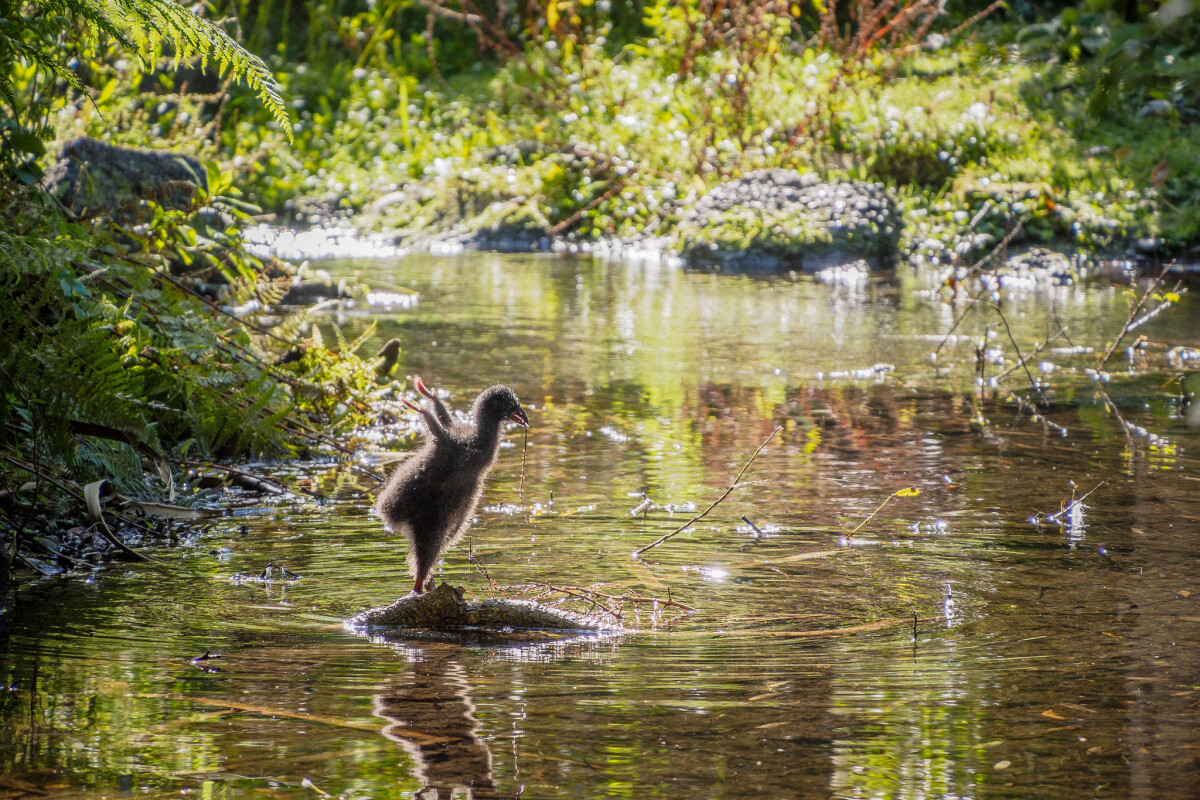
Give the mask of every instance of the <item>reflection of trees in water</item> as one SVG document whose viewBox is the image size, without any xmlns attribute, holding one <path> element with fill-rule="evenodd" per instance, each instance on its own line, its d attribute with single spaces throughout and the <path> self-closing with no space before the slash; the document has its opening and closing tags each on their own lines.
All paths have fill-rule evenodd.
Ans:
<svg viewBox="0 0 1200 800">
<path fill-rule="evenodd" d="M 498 792 L 492 772 L 492 755 L 487 745 L 477 734 L 480 728 L 465 671 L 456 658 L 430 654 L 427 658 L 414 662 L 406 675 L 387 686 L 373 700 L 373 713 L 390 723 L 383 728 L 383 736 L 402 745 L 413 757 L 416 776 L 423 786 L 414 796 L 423 800 L 447 800 L 458 790 L 466 789 L 468 798 L 497 798 L 514 796 Z"/>
</svg>

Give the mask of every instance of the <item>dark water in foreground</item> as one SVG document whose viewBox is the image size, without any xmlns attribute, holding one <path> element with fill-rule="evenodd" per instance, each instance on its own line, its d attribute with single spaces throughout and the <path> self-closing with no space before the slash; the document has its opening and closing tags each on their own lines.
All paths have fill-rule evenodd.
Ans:
<svg viewBox="0 0 1200 800">
<path fill-rule="evenodd" d="M 1129 443 L 1081 375 L 1099 356 L 1042 353 L 1064 437 L 1006 406 L 980 405 L 989 425 L 971 426 L 973 342 L 995 314 L 969 317 L 938 358 L 939 378 L 928 356 L 957 313 L 907 278 L 857 289 L 542 257 L 464 256 L 330 267 L 421 290 L 418 308 L 381 316 L 376 338 L 402 337 L 405 369 L 451 390 L 460 408 L 481 386 L 503 379 L 533 407 L 523 510 L 500 507 L 520 502 L 521 433 L 511 434 L 474 529 L 475 553 L 494 581 L 507 585 L 537 580 L 672 596 L 700 609 L 693 617 L 641 615 L 635 635 L 516 648 L 372 642 L 343 629 L 342 619 L 405 591 L 401 549 L 368 514 L 370 483 L 342 463 L 290 471 L 290 479 L 333 498 L 322 508 L 307 499 L 213 526 L 151 565 L 108 569 L 89 579 L 26 586 L 0 647 L 0 797 L 403 797 L 430 786 L 420 797 L 1168 798 L 1200 796 L 1200 438 L 1179 419 L 1165 348 L 1200 344 L 1200 304 L 1189 299 L 1142 330 L 1155 345 L 1132 377 L 1124 354 L 1115 357 L 1112 393 L 1127 421 L 1148 430 Z M 1005 314 L 1023 351 L 1045 337 L 1056 314 L 1077 346 L 1101 346 L 1125 320 L 1126 300 L 1119 288 L 1096 286 L 1006 297 Z M 745 476 L 752 480 L 688 533 L 635 561 L 629 553 L 687 519 L 686 504 L 706 507 L 776 424 L 785 427 Z M 450 554 L 439 575 L 484 596 L 488 582 L 468 563 L 465 543 Z M 293 583 L 234 582 L 234 573 L 257 574 L 271 559 L 304 576 Z M 1106 482 L 1064 523 L 1032 524 L 1070 499 L 1074 481 L 1080 494 Z M 850 532 L 892 493 L 909 485 L 922 494 L 893 500 L 858 533 Z M 988 345 L 1013 355 L 1000 327 Z M 346 331 L 362 330 L 369 317 L 348 314 Z M 657 507 L 631 518 L 644 492 Z M 220 652 L 206 671 L 193 657 Z M 742 514 L 768 534 L 756 540 Z M 1016 372 L 1003 385 L 1027 390 Z M 832 374 L 863 368 L 870 378 Z"/>
</svg>

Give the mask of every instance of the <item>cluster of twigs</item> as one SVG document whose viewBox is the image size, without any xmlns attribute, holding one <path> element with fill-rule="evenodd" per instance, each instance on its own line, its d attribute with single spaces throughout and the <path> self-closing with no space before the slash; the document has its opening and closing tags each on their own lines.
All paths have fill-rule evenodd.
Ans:
<svg viewBox="0 0 1200 800">
<path fill-rule="evenodd" d="M 823 44 L 838 52 L 847 60 L 862 61 L 873 50 L 883 46 L 885 50 L 894 51 L 924 41 L 933 24 L 944 12 L 945 0 L 853 0 L 839 17 L 839 0 L 825 0 L 817 5 L 820 21 L 820 38 Z"/>
<path fill-rule="evenodd" d="M 601 590 L 606 584 L 597 584 L 590 587 L 569 586 L 537 581 L 513 586 L 493 586 L 506 597 L 522 596 L 552 605 L 573 601 L 585 603 L 589 613 L 598 613 L 621 624 L 630 610 L 647 608 L 654 614 L 671 610 L 686 614 L 694 613 L 696 608 L 673 599 L 669 586 L 665 598 L 648 596 L 631 589 L 619 594 L 615 594 Z"/>
</svg>

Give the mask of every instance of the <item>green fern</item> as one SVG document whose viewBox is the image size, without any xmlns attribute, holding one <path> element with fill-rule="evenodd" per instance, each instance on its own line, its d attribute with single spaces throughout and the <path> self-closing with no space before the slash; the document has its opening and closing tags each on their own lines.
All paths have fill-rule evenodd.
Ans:
<svg viewBox="0 0 1200 800">
<path fill-rule="evenodd" d="M 292 135 L 287 110 L 278 85 L 265 62 L 242 47 L 222 29 L 170 0 L 26 0 L 22 3 L 0 0 L 0 104 L 0 140 L 7 150 L 0 160 L 10 167 L 19 161 L 18 153 L 41 156 L 41 140 L 48 138 L 48 132 L 35 129 L 44 112 L 36 98 L 21 96 L 25 84 L 17 78 L 21 66 L 48 73 L 82 94 L 87 90 L 64 57 L 62 43 L 69 40 L 85 51 L 98 49 L 107 39 L 117 43 L 136 57 L 144 69 L 150 68 L 165 51 L 173 58 L 176 68 L 184 60 L 199 59 L 202 69 L 212 62 L 221 74 L 227 74 L 251 88 L 291 141 Z"/>
</svg>

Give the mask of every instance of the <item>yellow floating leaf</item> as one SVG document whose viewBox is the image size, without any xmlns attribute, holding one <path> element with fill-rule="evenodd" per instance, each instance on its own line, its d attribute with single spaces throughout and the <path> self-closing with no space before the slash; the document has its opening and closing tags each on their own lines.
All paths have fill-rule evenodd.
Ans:
<svg viewBox="0 0 1200 800">
<path fill-rule="evenodd" d="M 897 492 L 896 497 L 913 497 L 921 494 L 921 489 L 914 487 L 908 487 Z"/>
</svg>

